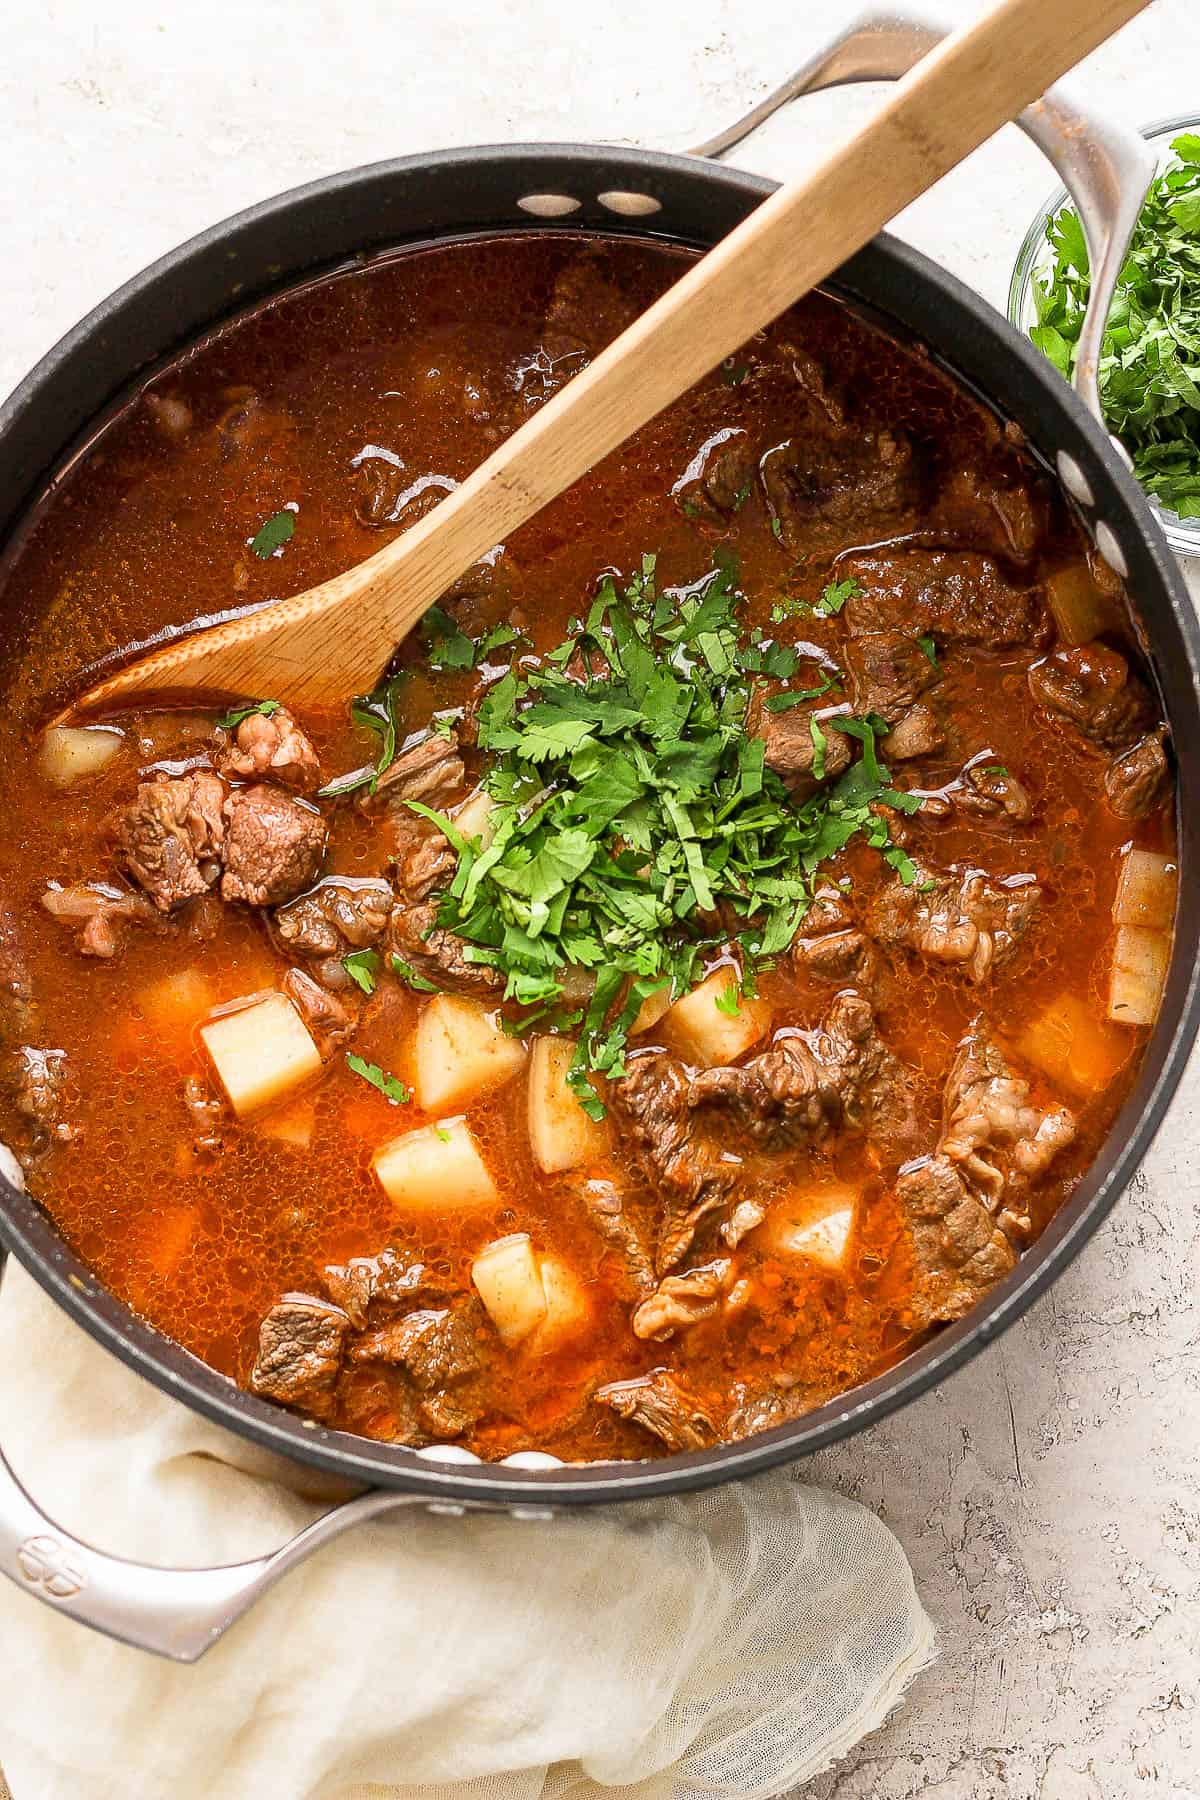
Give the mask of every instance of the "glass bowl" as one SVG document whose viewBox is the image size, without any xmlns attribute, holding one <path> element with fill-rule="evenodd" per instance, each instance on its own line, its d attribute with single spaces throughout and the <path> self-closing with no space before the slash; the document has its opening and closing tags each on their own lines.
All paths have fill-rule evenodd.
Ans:
<svg viewBox="0 0 1200 1800">
<path fill-rule="evenodd" d="M 1050 249 L 1045 236 L 1046 224 L 1070 201 L 1065 187 L 1059 186 L 1038 211 L 1021 244 L 1010 284 L 1007 311 L 1010 322 L 1025 336 L 1037 321 L 1033 292 L 1033 276 L 1045 269 L 1050 261 Z M 1179 555 L 1200 558 L 1200 519 L 1182 519 L 1150 497 L 1150 503 L 1159 518 L 1172 549 Z M 1200 115 L 1185 114 L 1144 127 L 1143 135 L 1156 151 L 1160 171 L 1170 162 L 1170 141 L 1183 132 L 1200 130 Z"/>
</svg>

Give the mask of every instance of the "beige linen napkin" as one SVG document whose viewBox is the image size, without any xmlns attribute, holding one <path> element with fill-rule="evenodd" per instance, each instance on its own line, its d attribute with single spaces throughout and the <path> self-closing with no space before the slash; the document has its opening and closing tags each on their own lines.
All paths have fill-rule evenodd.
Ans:
<svg viewBox="0 0 1200 1800">
<path fill-rule="evenodd" d="M 15 1800 L 559 1800 L 768 1799 L 826 1767 L 884 1719 L 934 1648 L 901 1547 L 870 1511 L 780 1474 L 696 1496 L 529 1523 L 502 1516 L 451 1518 L 404 1512 L 351 1532 L 291 1574 L 195 1666 L 180 1667 L 89 1633 L 0 1580 L 0 1754 Z M 9 1259 L 0 1307 L 0 1443 L 38 1499 L 65 1527 L 115 1553 L 170 1565 L 238 1560 L 277 1546 L 324 1508 L 304 1470 L 272 1460 L 169 1400 L 91 1342 Z"/>
</svg>

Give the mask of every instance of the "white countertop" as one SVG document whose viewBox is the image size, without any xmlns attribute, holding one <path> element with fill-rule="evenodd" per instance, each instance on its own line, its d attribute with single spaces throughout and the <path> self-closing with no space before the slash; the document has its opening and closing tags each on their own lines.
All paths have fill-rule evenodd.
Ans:
<svg viewBox="0 0 1200 1800">
<path fill-rule="evenodd" d="M 1200 1800 L 1200 1230 L 1200 1065 L 1197 1061 L 1128 1197 L 1051 1294 L 962 1374 L 871 1433 L 818 1456 L 811 1475 L 875 1506 L 904 1541 L 944 1650 L 897 1717 L 808 1793 L 818 1800 Z M 333 4 L 323 0 L 208 0 L 207 5 L 20 0 L 9 10 L 0 82 L 4 183 L 0 185 L 0 387 L 6 390 L 67 327 L 115 286 L 181 239 L 252 201 L 338 168 L 445 144 L 522 139 L 606 140 L 676 150 L 705 137 L 776 83 L 856 7 L 841 0 L 654 0 L 646 7 L 550 5 L 547 0 Z M 1018 241 L 1054 176 L 1011 127 L 905 215 L 898 229 L 1001 306 Z M 1086 66 L 1086 84 L 1102 103 L 1139 124 L 1200 107 L 1200 10 L 1193 0 L 1161 0 Z M 796 171 L 871 101 L 846 91 L 794 106 L 733 159 L 779 178 Z M 979 10 L 970 0 L 940 7 L 953 20 Z"/>
</svg>

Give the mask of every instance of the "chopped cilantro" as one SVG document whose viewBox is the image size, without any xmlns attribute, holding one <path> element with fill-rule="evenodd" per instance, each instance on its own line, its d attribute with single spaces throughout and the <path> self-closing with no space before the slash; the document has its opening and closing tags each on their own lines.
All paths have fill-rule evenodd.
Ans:
<svg viewBox="0 0 1200 1800">
<path fill-rule="evenodd" d="M 435 1126 L 435 1133 L 438 1139 L 444 1143 L 448 1143 L 452 1141 L 451 1132 L 440 1126 Z"/>
<path fill-rule="evenodd" d="M 255 715 L 270 717 L 280 709 L 282 703 L 273 699 L 265 699 L 253 704 L 233 710 L 216 720 L 218 727 L 226 731 L 232 731 L 246 718 Z"/>
<path fill-rule="evenodd" d="M 349 953 L 342 958 L 342 966 L 350 977 L 368 997 L 375 992 L 380 961 L 379 952 L 373 949 L 361 949 Z"/>
<path fill-rule="evenodd" d="M 1200 136 L 1188 133 L 1172 141 L 1173 161 L 1153 180 L 1123 263 L 1101 347 L 1098 374 L 1105 421 L 1131 454 L 1134 474 L 1153 498 L 1183 518 L 1200 517 L 1200 179 Z M 1052 255 L 1047 269 L 1033 278 L 1037 322 L 1030 331 L 1031 340 L 1067 378 L 1072 374 L 1091 286 L 1087 247 L 1078 215 L 1066 207 L 1047 221 L 1046 234 Z"/>
<path fill-rule="evenodd" d="M 753 485 L 751 481 L 748 481 L 738 489 L 733 499 L 733 508 L 735 512 L 740 511 L 750 497 Z"/>
<path fill-rule="evenodd" d="M 764 702 L 766 709 L 773 712 L 781 712 L 807 701 L 821 698 L 839 684 L 827 671 L 821 671 L 821 684 L 768 697 Z"/>
<path fill-rule="evenodd" d="M 917 635 L 916 641 L 921 650 L 931 664 L 935 671 L 941 671 L 937 656 L 935 640 L 931 635 Z"/>
<path fill-rule="evenodd" d="M 727 985 L 714 997 L 714 1003 L 718 1011 L 728 1016 L 735 1017 L 739 1014 L 741 998 L 741 987 L 737 977 L 731 975 Z"/>
<path fill-rule="evenodd" d="M 349 1069 L 379 1091 L 393 1105 L 405 1104 L 411 1100 L 411 1091 L 396 1077 L 388 1073 L 375 1064 L 370 1063 L 354 1053 L 346 1052 L 346 1062 Z"/>
<path fill-rule="evenodd" d="M 434 982 L 430 981 L 394 952 L 389 957 L 389 967 L 405 985 L 417 991 L 435 993 L 440 991 Z"/>
<path fill-rule="evenodd" d="M 706 953 L 736 938 L 742 957 L 741 993 L 758 965 L 787 949 L 811 900 L 815 871 L 858 834 L 883 852 L 892 845 L 886 823 L 871 803 L 894 801 L 874 746 L 884 721 L 839 718 L 826 722 L 862 740 L 863 757 L 798 808 L 765 762 L 763 740 L 746 732 L 752 671 L 787 677 L 801 655 L 742 628 L 736 564 L 725 555 L 705 577 L 683 588 L 659 588 L 652 556 L 623 588 L 608 575 L 565 644 L 493 682 L 478 710 L 477 742 L 486 759 L 483 783 L 493 802 L 490 843 L 461 837 L 450 820 L 414 801 L 410 808 L 442 829 L 458 854 L 454 876 L 436 899 L 438 924 L 465 940 L 465 959 L 502 975 L 507 1030 L 568 1030 L 578 1043 L 569 1078 L 581 1106 L 594 1118 L 605 1112 L 590 1077 L 622 1075 L 627 1034 L 645 998 L 664 987 L 687 992 Z M 563 979 L 569 969 L 589 972 L 586 998 L 569 998 Z M 835 682 L 822 671 L 819 686 L 775 698 L 790 705 L 825 693 Z M 826 730 L 812 720 L 814 750 L 823 774 Z M 412 972 L 392 958 L 397 973 L 411 981 Z"/>
<path fill-rule="evenodd" d="M 467 636 L 440 606 L 435 605 L 427 610 L 421 621 L 421 629 L 427 641 L 429 666 L 438 671 L 467 670 L 485 662 L 494 651 L 522 640 L 522 633 L 511 625 L 500 623 L 488 629 L 477 641 Z"/>
<path fill-rule="evenodd" d="M 822 594 L 813 606 L 813 612 L 819 616 L 830 617 L 839 613 L 846 602 L 861 592 L 861 587 L 857 580 L 851 577 L 839 582 L 827 585 Z"/>
<path fill-rule="evenodd" d="M 379 780 L 395 759 L 397 747 L 396 699 L 406 677 L 401 673 L 385 681 L 369 694 L 357 697 L 351 705 L 351 716 L 354 722 L 368 729 L 380 739 L 379 751 L 375 762 L 335 778 L 318 791 L 318 797 L 332 798 L 347 794 L 365 786 L 372 795 L 376 791 Z"/>
<path fill-rule="evenodd" d="M 280 552 L 285 544 L 292 538 L 295 528 L 295 512 L 288 507 L 267 519 L 250 541 L 250 549 L 258 557 L 265 560 Z"/>
<path fill-rule="evenodd" d="M 781 519 L 778 515 L 774 515 L 771 520 L 771 529 L 777 540 L 782 541 L 783 533 L 782 523 Z"/>
</svg>

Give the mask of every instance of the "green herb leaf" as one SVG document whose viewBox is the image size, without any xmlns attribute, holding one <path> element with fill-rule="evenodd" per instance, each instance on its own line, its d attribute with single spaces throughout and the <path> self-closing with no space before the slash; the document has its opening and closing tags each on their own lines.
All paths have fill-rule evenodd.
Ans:
<svg viewBox="0 0 1200 1800">
<path fill-rule="evenodd" d="M 296 518 L 293 510 L 285 508 L 266 520 L 250 542 L 250 549 L 258 557 L 265 560 L 276 554 L 291 540 L 295 530 Z"/>
<path fill-rule="evenodd" d="M 833 616 L 840 612 L 847 601 L 862 592 L 860 583 L 853 577 L 827 585 L 819 599 L 813 605 L 813 612 L 825 617 Z"/>
<path fill-rule="evenodd" d="M 267 699 L 231 711 L 217 720 L 218 728 L 232 732 L 245 718 L 255 715 L 270 717 L 280 709 L 282 703 L 273 699 Z"/>
<path fill-rule="evenodd" d="M 713 1000 L 718 1011 L 727 1016 L 736 1017 L 740 1011 L 741 993 L 740 984 L 736 976 L 731 976 L 726 986 Z"/>
<path fill-rule="evenodd" d="M 377 1065 L 368 1062 L 356 1054 L 346 1052 L 346 1063 L 350 1070 L 379 1091 L 392 1105 L 407 1104 L 412 1098 L 410 1090 L 396 1077 L 388 1073 Z"/>
<path fill-rule="evenodd" d="M 932 635 L 917 635 L 916 642 L 930 663 L 934 670 L 940 672 L 940 666 L 937 655 L 935 641 Z"/>
<path fill-rule="evenodd" d="M 1188 132 L 1173 140 L 1174 161 L 1158 173 L 1151 185 L 1122 266 L 1101 347 L 1098 376 L 1106 423 L 1130 452 L 1134 473 L 1152 499 L 1183 517 L 1200 517 L 1200 135 Z M 1067 207 L 1047 221 L 1046 235 L 1050 253 L 1046 267 L 1032 281 L 1036 319 L 1030 339 L 1066 378 L 1071 375 L 1090 294 L 1090 271 L 1085 237 L 1077 216 Z"/>
<path fill-rule="evenodd" d="M 346 972 L 365 994 L 370 995 L 374 993 L 381 959 L 378 951 L 373 949 L 361 949 L 349 953 L 342 958 L 342 966 Z"/>
<path fill-rule="evenodd" d="M 440 991 L 435 983 L 420 973 L 409 963 L 395 953 L 391 953 L 388 960 L 389 966 L 401 981 L 410 988 L 420 992 L 435 993 Z"/>
</svg>

